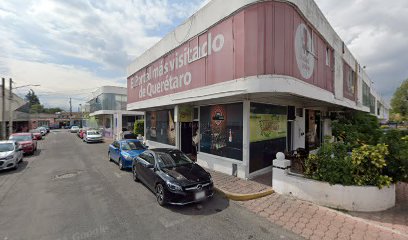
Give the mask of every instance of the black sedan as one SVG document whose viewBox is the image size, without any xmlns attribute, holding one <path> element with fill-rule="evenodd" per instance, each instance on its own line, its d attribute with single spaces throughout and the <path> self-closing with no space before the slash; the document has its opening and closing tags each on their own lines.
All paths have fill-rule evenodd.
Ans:
<svg viewBox="0 0 408 240">
<path fill-rule="evenodd" d="M 133 177 L 135 181 L 141 181 L 156 194 L 156 199 L 160 205 L 170 204 L 183 205 L 190 203 L 199 202 L 213 196 L 213 182 L 210 174 L 201 167 L 192 161 L 183 153 L 179 150 L 166 148 L 156 148 L 158 149 L 147 150 L 139 155 L 133 162 L 132 167 Z"/>
</svg>

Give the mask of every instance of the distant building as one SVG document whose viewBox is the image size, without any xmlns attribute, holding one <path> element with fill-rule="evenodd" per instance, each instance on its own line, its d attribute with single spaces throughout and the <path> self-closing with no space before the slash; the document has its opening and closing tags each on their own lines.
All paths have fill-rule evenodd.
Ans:
<svg viewBox="0 0 408 240">
<path fill-rule="evenodd" d="M 103 129 L 104 136 L 107 138 L 118 139 L 120 136 L 121 132 L 126 130 L 133 131 L 134 122 L 138 119 L 143 119 L 145 113 L 134 111 L 126 111 L 127 97 L 127 89 L 123 87 L 104 86 L 96 90 L 92 95 L 92 99 L 87 102 L 87 105 L 89 105 L 89 118 L 87 122 L 87 127 L 99 128 Z M 84 108 L 88 108 L 86 104 Z"/>
</svg>

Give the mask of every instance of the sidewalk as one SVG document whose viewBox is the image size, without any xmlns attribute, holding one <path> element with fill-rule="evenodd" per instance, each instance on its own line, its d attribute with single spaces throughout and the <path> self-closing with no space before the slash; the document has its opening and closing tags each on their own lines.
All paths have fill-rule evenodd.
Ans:
<svg viewBox="0 0 408 240">
<path fill-rule="evenodd" d="M 317 239 L 321 240 L 338 239 L 351 239 L 361 240 L 365 239 L 369 240 L 374 239 L 408 239 L 408 184 L 404 183 L 397 186 L 397 206 L 389 210 L 377 213 L 346 213 L 320 206 L 311 203 L 275 193 L 261 198 L 247 201 L 237 201 L 237 203 L 267 219 L 271 222 L 295 233 L 307 239 Z M 241 194 L 248 194 L 268 190 L 269 186 L 252 181 L 248 181 L 210 170 L 213 177 L 214 183 L 218 189 Z"/>
</svg>

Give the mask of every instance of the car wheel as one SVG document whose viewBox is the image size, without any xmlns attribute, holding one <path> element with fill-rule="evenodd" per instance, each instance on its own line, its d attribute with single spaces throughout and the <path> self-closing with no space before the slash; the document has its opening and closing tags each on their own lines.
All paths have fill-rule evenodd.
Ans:
<svg viewBox="0 0 408 240">
<path fill-rule="evenodd" d="M 110 163 L 112 160 L 112 159 L 109 151 L 108 154 L 108 159 Z"/>
<path fill-rule="evenodd" d="M 136 170 L 135 166 L 132 166 L 133 179 L 135 182 L 139 182 L 139 181 Z"/>
<path fill-rule="evenodd" d="M 18 162 L 16 162 L 14 168 L 13 166 L 13 170 L 17 170 L 19 166 Z"/>
<path fill-rule="evenodd" d="M 124 170 L 123 163 L 121 158 L 119 158 L 119 163 L 118 161 L 119 168 L 120 170 Z"/>
<path fill-rule="evenodd" d="M 156 196 L 157 202 L 158 202 L 160 206 L 164 206 L 166 203 L 166 195 L 165 190 L 162 184 L 161 185 L 160 183 L 156 185 Z"/>
</svg>

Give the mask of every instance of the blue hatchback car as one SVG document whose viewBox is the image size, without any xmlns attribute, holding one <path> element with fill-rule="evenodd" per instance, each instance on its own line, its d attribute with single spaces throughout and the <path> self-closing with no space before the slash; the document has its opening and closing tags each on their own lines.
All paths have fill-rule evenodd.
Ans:
<svg viewBox="0 0 408 240">
<path fill-rule="evenodd" d="M 142 144 L 139 140 L 133 139 L 122 139 L 124 140 L 115 141 L 111 144 L 109 145 L 108 156 L 109 161 L 113 161 L 117 163 L 118 163 L 120 171 L 121 170 L 128 169 L 132 168 L 133 159 L 143 152 L 148 148 Z"/>
</svg>

